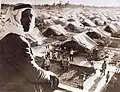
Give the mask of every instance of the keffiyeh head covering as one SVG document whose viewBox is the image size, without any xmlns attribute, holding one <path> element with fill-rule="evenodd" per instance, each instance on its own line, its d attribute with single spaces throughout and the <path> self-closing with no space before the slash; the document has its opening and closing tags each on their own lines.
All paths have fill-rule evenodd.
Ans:
<svg viewBox="0 0 120 92">
<path fill-rule="evenodd" d="M 21 4 L 17 4 L 13 7 L 10 7 L 7 12 L 4 22 L 5 23 L 1 23 L 0 26 L 0 40 L 6 36 L 7 34 L 12 33 L 24 36 L 25 34 L 23 27 L 21 24 L 21 20 L 20 22 L 22 16 L 21 16 L 23 11 L 27 10 L 25 9 L 30 9 L 31 11 L 32 17 L 29 29 L 28 33 L 29 31 L 29 33 L 33 30 L 35 21 L 35 16 L 32 6 L 30 4 L 26 4 L 20 3 Z"/>
</svg>

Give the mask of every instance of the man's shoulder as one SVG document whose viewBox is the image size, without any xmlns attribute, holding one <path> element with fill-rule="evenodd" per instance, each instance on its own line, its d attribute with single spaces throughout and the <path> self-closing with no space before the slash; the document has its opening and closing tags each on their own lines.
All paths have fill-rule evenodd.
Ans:
<svg viewBox="0 0 120 92">
<path fill-rule="evenodd" d="M 29 42 L 23 37 L 19 35 L 13 33 L 9 33 L 11 34 L 6 35 L 4 39 L 5 40 L 8 42 L 15 43 L 14 45 L 17 44 L 15 45 L 20 44 L 29 44 Z"/>
<path fill-rule="evenodd" d="M 19 35 L 12 33 L 10 33 L 6 35 L 5 38 L 13 38 L 16 37 L 14 38 L 19 38 Z"/>
</svg>

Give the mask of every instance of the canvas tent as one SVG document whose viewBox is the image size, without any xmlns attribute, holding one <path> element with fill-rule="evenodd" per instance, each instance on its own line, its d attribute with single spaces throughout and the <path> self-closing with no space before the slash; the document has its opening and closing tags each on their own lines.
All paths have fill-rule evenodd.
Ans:
<svg viewBox="0 0 120 92">
<path fill-rule="evenodd" d="M 65 29 L 68 31 L 76 33 L 79 33 L 83 31 L 82 29 L 85 27 L 79 22 L 75 22 L 77 21 L 73 22 L 69 22 L 66 26 Z"/>
<path fill-rule="evenodd" d="M 88 36 L 83 32 L 84 33 L 80 33 L 73 36 L 73 37 L 79 44 L 80 45 L 86 48 L 91 51 L 95 48 L 97 47 L 97 43 L 94 41 Z"/>
<path fill-rule="evenodd" d="M 77 15 L 79 16 L 78 17 L 81 19 L 85 19 L 86 17 L 81 13 Z"/>
<path fill-rule="evenodd" d="M 100 14 L 100 18 L 104 21 L 107 22 L 109 20 L 105 17 L 107 16 L 104 16 L 104 14 L 100 12 L 97 12 Z"/>
<path fill-rule="evenodd" d="M 33 31 L 32 30 L 30 34 L 28 33 L 29 34 L 25 34 L 25 36 L 29 42 L 33 44 L 36 43 L 40 45 L 41 44 L 42 44 L 44 39 L 46 39 L 42 34 L 36 26 Z"/>
<path fill-rule="evenodd" d="M 44 23 L 44 18 L 42 17 L 37 16 L 35 19 L 35 26 L 38 27 L 42 24 Z"/>
<path fill-rule="evenodd" d="M 25 34 L 25 38 L 30 40 L 32 42 L 36 42 L 36 39 L 34 37 L 33 38 L 31 34 Z"/>
<path fill-rule="evenodd" d="M 111 35 L 112 34 L 105 31 L 101 30 L 103 29 L 99 27 L 95 28 L 91 28 L 91 30 L 85 33 L 87 34 L 87 35 L 97 43 L 100 45 L 104 46 L 105 45 L 109 44 L 110 40 L 109 39 Z"/>
<path fill-rule="evenodd" d="M 82 24 L 85 26 L 96 27 L 96 23 L 95 25 L 90 19 L 83 19 Z"/>
<path fill-rule="evenodd" d="M 120 22 L 112 22 L 112 25 L 114 25 L 117 31 L 117 33 L 116 31 L 113 35 L 112 33 L 112 36 L 119 37 L 120 37 Z"/>
<path fill-rule="evenodd" d="M 71 48 L 79 50 L 81 52 L 93 52 L 94 49 L 98 47 L 96 46 L 99 45 L 88 36 L 87 37 L 86 33 L 82 32 L 84 33 L 75 34 L 72 38 L 67 40 L 63 43 L 62 44 L 61 46 L 66 46 L 67 48 Z"/>
<path fill-rule="evenodd" d="M 25 34 L 25 37 L 28 41 L 32 47 L 33 47 L 38 45 L 38 41 L 37 43 L 36 39 L 33 38 L 35 37 L 33 37 L 29 34 Z"/>
<path fill-rule="evenodd" d="M 102 38 L 100 37 L 102 36 L 94 31 L 86 31 L 86 34 L 92 39 L 97 39 Z"/>
<path fill-rule="evenodd" d="M 63 18 L 63 14 L 60 13 L 55 15 L 59 18 Z"/>
<path fill-rule="evenodd" d="M 120 22 L 115 22 L 114 24 L 119 30 L 120 28 Z"/>
<path fill-rule="evenodd" d="M 92 28 L 93 31 L 101 35 L 101 37 L 109 38 L 111 35 L 112 34 L 105 31 L 101 29 L 103 28 L 98 27 L 96 28 Z"/>
<path fill-rule="evenodd" d="M 51 17 L 51 15 L 47 13 L 42 13 L 42 15 L 44 18 L 45 19 L 50 19 Z"/>
<path fill-rule="evenodd" d="M 63 35 L 67 35 L 67 31 L 60 25 L 53 25 L 45 29 L 42 33 L 45 37 L 58 36 Z"/>
<path fill-rule="evenodd" d="M 116 20 L 113 16 L 109 15 L 108 14 L 107 19 L 111 21 L 116 21 Z"/>
<path fill-rule="evenodd" d="M 42 31 L 41 33 L 40 31 L 36 26 L 32 32 L 31 31 L 31 36 L 37 41 L 39 45 L 42 44 L 44 39 L 47 39 L 42 35 Z"/>
<path fill-rule="evenodd" d="M 120 30 L 120 22 L 112 22 L 112 23 L 117 29 L 119 33 Z"/>
<path fill-rule="evenodd" d="M 50 26 L 56 24 L 50 19 L 46 19 L 45 18 L 44 23 L 46 26 Z"/>
<path fill-rule="evenodd" d="M 110 24 L 106 26 L 104 30 L 108 32 L 113 34 L 117 33 L 118 30 L 117 27 L 114 26 L 116 25 Z"/>
<path fill-rule="evenodd" d="M 54 22 L 55 21 L 59 19 L 57 16 L 51 16 L 51 18 Z"/>
<path fill-rule="evenodd" d="M 103 22 L 100 18 L 95 18 L 92 20 L 96 25 L 101 26 L 103 26 L 105 24 L 104 20 Z"/>
<path fill-rule="evenodd" d="M 57 25 L 60 24 L 63 26 L 65 26 L 67 22 L 64 18 L 59 18 L 55 20 L 52 21 Z"/>
</svg>

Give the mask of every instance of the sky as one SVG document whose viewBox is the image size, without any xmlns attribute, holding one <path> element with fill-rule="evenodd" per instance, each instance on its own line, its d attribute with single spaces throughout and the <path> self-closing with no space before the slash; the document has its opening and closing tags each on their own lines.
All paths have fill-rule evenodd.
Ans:
<svg viewBox="0 0 120 92">
<path fill-rule="evenodd" d="M 2 0 L 2 3 L 13 4 L 17 3 L 20 2 L 18 3 L 23 2 L 29 2 L 33 4 L 36 4 L 34 3 L 39 4 L 47 4 L 60 3 L 58 2 L 62 1 L 62 3 L 65 3 L 69 1 L 70 3 L 75 4 L 82 4 L 89 5 L 102 6 L 120 6 L 120 0 L 6 0 Z"/>
</svg>

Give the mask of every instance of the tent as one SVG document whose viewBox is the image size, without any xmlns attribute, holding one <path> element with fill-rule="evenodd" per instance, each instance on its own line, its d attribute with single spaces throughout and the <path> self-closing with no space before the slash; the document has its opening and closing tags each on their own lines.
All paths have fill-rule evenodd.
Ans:
<svg viewBox="0 0 120 92">
<path fill-rule="evenodd" d="M 120 22 L 115 22 L 114 24 L 119 30 L 120 28 Z"/>
<path fill-rule="evenodd" d="M 39 44 L 39 45 L 43 43 L 43 40 L 47 39 L 42 35 L 42 34 L 36 26 L 33 31 L 32 30 L 30 34 L 28 33 L 29 34 L 25 34 L 25 36 L 30 43 L 34 44 L 35 43 Z"/>
<path fill-rule="evenodd" d="M 51 15 L 47 13 L 42 13 L 42 15 L 44 18 L 45 19 L 50 19 L 51 17 Z"/>
<path fill-rule="evenodd" d="M 94 31 L 89 31 L 87 32 L 86 30 L 86 34 L 92 39 L 97 39 L 102 38 L 100 37 L 102 36 Z"/>
<path fill-rule="evenodd" d="M 54 21 L 60 19 L 56 16 L 51 16 L 51 19 Z"/>
<path fill-rule="evenodd" d="M 110 24 L 114 25 L 114 30 L 116 30 L 114 34 L 111 35 L 115 37 L 120 37 L 120 22 L 113 22 Z"/>
<path fill-rule="evenodd" d="M 91 51 L 95 48 L 97 47 L 97 43 L 93 40 L 87 35 L 85 34 L 87 33 L 82 32 L 84 33 L 80 33 L 73 36 L 73 37 L 79 44 L 80 45 L 83 47 L 84 47 L 89 50 Z"/>
<path fill-rule="evenodd" d="M 29 34 L 25 34 L 25 37 L 28 41 L 32 47 L 33 47 L 38 45 L 38 41 L 37 43 L 36 39 L 33 38 L 35 37 L 33 37 Z"/>
<path fill-rule="evenodd" d="M 93 52 L 93 51 L 97 46 L 98 44 L 94 41 L 88 36 L 87 37 L 86 33 L 82 32 L 84 33 L 81 33 L 73 35 L 73 36 L 70 40 L 70 38 L 61 44 L 61 46 L 63 46 L 64 48 L 64 46 L 68 48 L 71 48 L 79 50 L 81 52 Z"/>
<path fill-rule="evenodd" d="M 83 14 L 79 13 L 81 14 L 78 14 L 78 17 L 81 19 L 85 19 L 86 18 Z"/>
<path fill-rule="evenodd" d="M 104 14 L 100 12 L 97 12 L 100 14 L 100 17 L 103 21 L 107 22 L 108 20 Z"/>
<path fill-rule="evenodd" d="M 82 32 L 83 30 L 82 29 L 84 28 L 83 24 L 82 24 L 79 22 L 75 22 L 77 21 L 73 22 L 69 22 L 65 27 L 66 30 L 71 32 L 78 33 Z"/>
<path fill-rule="evenodd" d="M 117 29 L 119 33 L 120 30 L 120 22 L 112 22 L 112 23 Z"/>
<path fill-rule="evenodd" d="M 63 14 L 60 13 L 55 15 L 59 18 L 63 18 Z"/>
<path fill-rule="evenodd" d="M 85 33 L 88 35 L 88 36 L 100 45 L 105 46 L 103 45 L 107 45 L 110 41 L 109 39 L 111 35 L 112 34 L 105 31 L 101 30 L 103 29 L 99 27 L 96 28 L 91 28 L 91 30 Z"/>
<path fill-rule="evenodd" d="M 104 30 L 108 32 L 113 34 L 117 33 L 118 30 L 116 26 L 112 24 L 110 24 L 106 26 Z"/>
<path fill-rule="evenodd" d="M 44 23 L 46 26 L 50 26 L 56 24 L 50 19 L 46 19 L 45 18 Z"/>
<path fill-rule="evenodd" d="M 92 28 L 93 31 L 99 34 L 100 34 L 101 37 L 109 38 L 111 35 L 111 33 L 109 33 L 103 30 L 102 28 L 98 27 L 96 28 Z"/>
<path fill-rule="evenodd" d="M 53 25 L 45 29 L 42 33 L 45 37 L 58 36 L 63 35 L 67 35 L 67 31 L 59 24 L 60 25 Z"/>
<path fill-rule="evenodd" d="M 96 27 L 96 23 L 95 25 L 90 19 L 83 19 L 82 24 L 85 26 Z"/>
<path fill-rule="evenodd" d="M 55 20 L 52 21 L 57 25 L 60 24 L 63 26 L 65 26 L 67 22 L 64 18 L 59 18 Z"/>
<path fill-rule="evenodd" d="M 103 22 L 100 18 L 95 18 L 92 20 L 96 25 L 101 26 L 103 26 L 105 24 L 104 20 Z"/>
<path fill-rule="evenodd" d="M 38 15 L 35 19 L 35 26 L 38 27 L 42 24 L 44 23 L 44 18 L 39 16 Z"/>
</svg>

